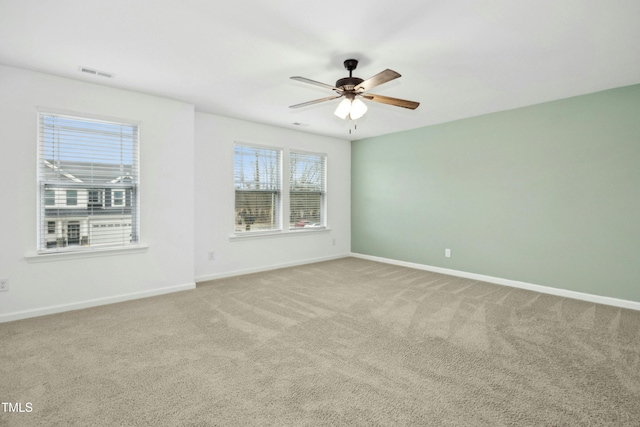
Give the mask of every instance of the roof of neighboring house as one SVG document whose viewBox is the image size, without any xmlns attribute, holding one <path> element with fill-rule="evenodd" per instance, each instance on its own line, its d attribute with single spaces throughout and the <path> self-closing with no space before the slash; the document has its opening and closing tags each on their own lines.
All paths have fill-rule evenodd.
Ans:
<svg viewBox="0 0 640 427">
<path fill-rule="evenodd" d="M 44 180 L 51 180 L 66 181 L 70 183 L 103 184 L 114 184 L 131 183 L 134 179 L 134 173 L 132 165 L 123 165 L 110 163 L 67 161 L 62 161 L 44 160 Z"/>
</svg>

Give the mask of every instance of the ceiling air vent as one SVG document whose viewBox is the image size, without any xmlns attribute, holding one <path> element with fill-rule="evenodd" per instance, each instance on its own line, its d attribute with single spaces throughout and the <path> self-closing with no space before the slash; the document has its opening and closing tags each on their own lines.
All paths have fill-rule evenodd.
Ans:
<svg viewBox="0 0 640 427">
<path fill-rule="evenodd" d="M 79 70 L 84 73 L 100 76 L 110 78 L 114 78 L 115 74 L 97 70 L 85 67 L 79 67 Z"/>
</svg>

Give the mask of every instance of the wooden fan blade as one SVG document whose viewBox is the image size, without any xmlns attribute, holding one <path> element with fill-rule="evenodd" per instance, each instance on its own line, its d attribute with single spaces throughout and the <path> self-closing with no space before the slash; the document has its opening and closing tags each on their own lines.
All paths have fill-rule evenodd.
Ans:
<svg viewBox="0 0 640 427">
<path fill-rule="evenodd" d="M 367 91 L 377 86 L 402 76 L 398 73 L 389 69 L 387 69 L 366 80 L 354 87 L 354 91 Z"/>
<path fill-rule="evenodd" d="M 338 95 L 340 96 L 333 96 L 315 100 L 310 101 L 290 106 L 289 108 L 298 108 L 326 101 L 336 99 L 341 97 L 343 95 Z"/>
<path fill-rule="evenodd" d="M 367 93 L 360 96 L 366 99 L 373 101 L 409 109 L 415 110 L 421 103 L 412 101 L 401 99 L 384 96 L 371 94 Z"/>
<path fill-rule="evenodd" d="M 340 92 L 342 92 L 342 91 L 334 86 L 327 84 L 319 82 L 306 78 L 299 76 L 294 76 L 289 78 L 291 79 L 318 86 L 326 88 Z"/>
</svg>

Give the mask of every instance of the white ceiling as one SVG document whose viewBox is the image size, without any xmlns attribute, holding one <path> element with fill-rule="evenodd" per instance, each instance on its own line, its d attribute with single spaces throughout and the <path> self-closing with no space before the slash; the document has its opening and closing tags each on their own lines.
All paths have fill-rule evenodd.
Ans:
<svg viewBox="0 0 640 427">
<path fill-rule="evenodd" d="M 196 110 L 346 139 L 359 139 L 598 91 L 640 83 L 640 0 L 547 0 L 529 1 L 495 0 L 374 1 L 236 0 L 232 2 L 184 0 L 0 0 L 0 63 L 194 103 Z M 403 76 L 376 88 L 373 93 L 422 102 L 416 111 L 366 101 L 369 109 L 352 135 L 348 134 L 349 124 L 333 115 L 338 99 L 296 110 L 287 106 L 333 95 L 332 91 L 288 79 L 292 76 L 302 76 L 333 85 L 337 79 L 348 75 L 342 62 L 350 57 L 361 61 L 354 75 L 365 79 L 389 67 Z M 79 65 L 116 74 L 113 79 L 87 75 L 78 71 Z M 305 123 L 306 127 L 294 126 L 294 122 Z"/>
</svg>

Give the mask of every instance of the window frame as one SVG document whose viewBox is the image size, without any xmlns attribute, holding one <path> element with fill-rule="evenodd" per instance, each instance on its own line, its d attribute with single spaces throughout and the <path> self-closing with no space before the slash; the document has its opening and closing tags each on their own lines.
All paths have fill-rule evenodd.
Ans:
<svg viewBox="0 0 640 427">
<path fill-rule="evenodd" d="M 38 184 L 36 250 L 33 255 L 27 255 L 27 259 L 32 260 L 43 255 L 49 259 L 52 255 L 97 254 L 144 249 L 148 246 L 141 243 L 140 232 L 141 208 L 140 204 L 141 172 L 140 162 L 141 140 L 141 121 L 88 113 L 37 107 L 37 163 L 36 180 Z M 75 120 L 79 122 L 111 125 L 131 128 L 131 151 L 129 155 L 132 164 L 120 163 L 130 167 L 132 179 L 122 188 L 125 193 L 131 192 L 131 211 L 130 218 L 121 219 L 132 224 L 129 242 L 125 238 L 112 242 L 96 244 L 80 245 L 50 246 L 49 222 L 55 221 L 56 225 L 55 238 L 61 227 L 65 228 L 80 218 L 80 230 L 90 229 L 89 214 L 79 216 L 61 217 L 50 217 L 45 212 L 47 208 L 54 208 L 59 212 L 61 207 L 67 207 L 67 190 L 76 191 L 76 205 L 69 205 L 68 209 L 80 208 L 80 198 L 84 197 L 84 207 L 89 208 L 89 192 L 95 190 L 100 193 L 101 203 L 105 207 L 105 188 L 110 187 L 108 182 L 103 189 L 100 184 L 94 181 L 84 184 L 68 183 L 45 178 L 42 170 L 47 161 L 45 157 L 46 145 L 44 122 L 46 116 L 61 118 L 65 120 Z M 45 192 L 55 192 L 54 205 L 45 205 Z M 96 162 L 102 159 L 98 156 L 89 158 Z M 96 138 L 96 131 L 90 137 Z M 96 144 L 86 144 L 85 147 L 89 147 Z M 83 241 L 83 234 L 78 238 Z M 84 226 L 81 220 L 86 220 Z"/>
<path fill-rule="evenodd" d="M 234 193 L 233 197 L 234 203 L 234 218 L 233 231 L 235 236 L 242 236 L 281 233 L 284 229 L 283 221 L 284 217 L 283 212 L 284 183 L 283 179 L 284 157 L 285 153 L 283 147 L 278 147 L 241 141 L 235 141 L 233 145 L 233 187 Z M 236 151 L 239 147 L 248 149 L 268 151 L 273 151 L 277 160 L 277 172 L 276 176 L 277 180 L 277 188 L 264 191 L 265 193 L 270 192 L 276 195 L 274 217 L 276 224 L 276 228 L 252 230 L 250 228 L 255 222 L 255 216 L 249 224 L 249 229 L 242 230 L 235 226 L 241 221 L 241 226 L 246 224 L 244 218 L 238 214 L 237 197 L 239 191 L 248 193 L 257 192 L 264 192 L 258 189 L 253 191 L 249 190 L 242 190 L 237 188 Z M 259 181 L 260 185 L 264 182 Z"/>
<path fill-rule="evenodd" d="M 126 206 L 126 190 L 122 189 L 115 189 L 117 190 L 112 190 L 111 195 L 111 205 L 117 207 L 121 207 Z M 121 194 L 117 197 L 116 194 Z M 115 202 L 118 201 L 118 203 Z"/>
<path fill-rule="evenodd" d="M 288 177 L 289 175 L 288 192 L 289 220 L 289 230 L 295 232 L 317 230 L 327 228 L 327 186 L 328 156 L 326 153 L 309 151 L 294 149 L 288 149 Z M 292 190 L 292 183 L 291 181 L 293 177 L 292 170 L 292 154 L 296 154 L 302 156 L 311 156 L 320 157 L 321 159 L 322 188 L 320 192 L 319 221 L 317 226 L 307 227 L 306 226 L 302 227 L 291 226 L 291 218 L 292 214 L 291 210 L 292 206 L 292 193 L 304 193 L 299 191 L 297 192 Z"/>
<path fill-rule="evenodd" d="M 328 225 L 328 199 L 327 195 L 329 155 L 325 152 L 303 150 L 284 146 L 276 146 L 236 140 L 233 145 L 232 162 L 232 173 L 231 180 L 233 188 L 234 210 L 234 222 L 229 237 L 230 241 L 267 237 L 290 236 L 311 233 L 325 233 L 331 231 Z M 238 218 L 236 204 L 236 150 L 237 146 L 259 149 L 273 150 L 279 152 L 280 166 L 280 190 L 279 205 L 276 214 L 279 218 L 279 228 L 266 230 L 237 230 L 237 222 Z M 290 175 L 291 163 L 291 152 L 303 155 L 321 156 L 324 162 L 323 169 L 323 190 L 321 198 L 321 225 L 313 227 L 302 227 L 298 228 L 290 226 L 291 206 Z"/>
</svg>

